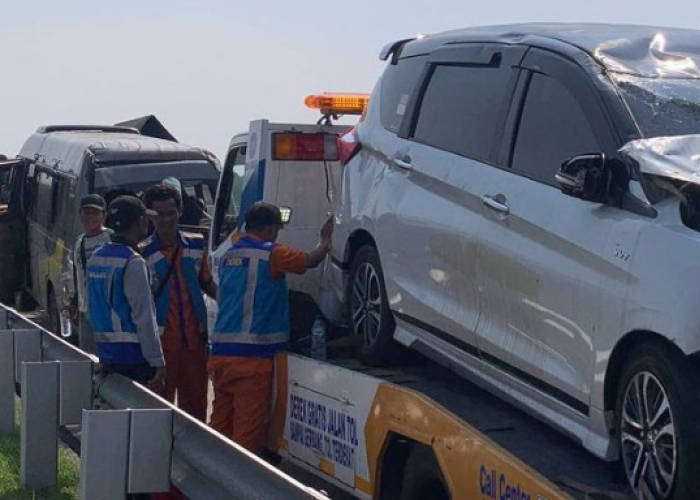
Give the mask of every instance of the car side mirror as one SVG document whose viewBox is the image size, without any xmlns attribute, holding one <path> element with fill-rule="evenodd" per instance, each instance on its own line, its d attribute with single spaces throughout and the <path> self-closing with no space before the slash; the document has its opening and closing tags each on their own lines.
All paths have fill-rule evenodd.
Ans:
<svg viewBox="0 0 700 500">
<path fill-rule="evenodd" d="M 610 177 L 610 173 L 603 153 L 591 153 L 572 157 L 564 162 L 555 177 L 563 193 L 570 196 L 588 201 L 603 203 L 607 199 Z"/>
</svg>

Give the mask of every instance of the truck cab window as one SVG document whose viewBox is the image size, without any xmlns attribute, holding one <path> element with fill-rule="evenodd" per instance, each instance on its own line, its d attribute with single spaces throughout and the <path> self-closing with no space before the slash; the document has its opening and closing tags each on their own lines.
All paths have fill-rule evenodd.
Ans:
<svg viewBox="0 0 700 500">
<path fill-rule="evenodd" d="M 214 239 L 214 249 L 231 234 L 238 225 L 243 188 L 252 172 L 246 173 L 245 165 L 247 146 L 241 146 L 231 150 L 227 158 L 222 174 L 221 187 L 219 193 L 219 198 L 216 203 L 215 227 L 213 229 Z"/>
</svg>

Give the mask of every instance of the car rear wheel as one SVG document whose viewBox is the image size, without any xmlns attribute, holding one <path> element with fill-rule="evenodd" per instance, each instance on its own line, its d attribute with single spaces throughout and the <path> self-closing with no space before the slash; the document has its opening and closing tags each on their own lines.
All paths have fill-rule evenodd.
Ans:
<svg viewBox="0 0 700 500">
<path fill-rule="evenodd" d="M 359 357 L 362 362 L 370 366 L 380 366 L 387 363 L 396 349 L 396 345 L 393 340 L 393 334 L 395 327 L 395 322 L 387 300 L 382 269 L 376 249 L 371 246 L 364 246 L 357 252 L 351 266 L 348 296 L 348 312 L 353 333 L 361 338 L 362 342 L 359 348 Z"/>
<path fill-rule="evenodd" d="M 629 483 L 637 497 L 659 500 L 680 500 L 688 498 L 700 498 L 700 477 L 695 470 L 700 456 L 700 398 L 698 394 L 698 371 L 685 356 L 664 346 L 647 344 L 638 347 L 630 355 L 630 361 L 623 370 L 620 382 L 616 409 L 618 436 L 623 466 Z"/>
</svg>

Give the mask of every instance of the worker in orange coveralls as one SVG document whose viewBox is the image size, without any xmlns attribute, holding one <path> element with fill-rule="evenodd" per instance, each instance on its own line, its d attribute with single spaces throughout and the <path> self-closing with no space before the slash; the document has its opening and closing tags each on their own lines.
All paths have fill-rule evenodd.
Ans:
<svg viewBox="0 0 700 500">
<path fill-rule="evenodd" d="M 157 214 L 154 218 L 155 232 L 139 245 L 143 256 L 148 264 L 152 278 L 152 291 L 156 308 L 157 321 L 162 335 L 162 344 L 167 368 L 165 398 L 172 403 L 177 392 L 178 407 L 204 423 L 206 419 L 208 378 L 206 373 L 207 351 L 207 314 L 202 292 L 216 298 L 216 287 L 205 250 L 205 241 L 202 235 L 185 233 L 178 230 L 178 220 L 182 211 L 181 192 L 169 185 L 159 184 L 148 189 L 144 196 L 145 205 Z"/>
<path fill-rule="evenodd" d="M 331 218 L 321 227 L 319 244 L 309 253 L 275 242 L 283 225 L 280 211 L 276 206 L 263 202 L 255 202 L 245 214 L 245 232 L 221 258 L 218 274 L 219 278 L 218 312 L 211 338 L 211 357 L 208 363 L 208 370 L 214 385 L 213 411 L 210 424 L 216 430 L 254 453 L 261 453 L 264 444 L 272 396 L 274 354 L 288 346 L 290 329 L 288 295 L 285 273 L 302 274 L 321 263 L 329 251 L 333 227 Z"/>
</svg>

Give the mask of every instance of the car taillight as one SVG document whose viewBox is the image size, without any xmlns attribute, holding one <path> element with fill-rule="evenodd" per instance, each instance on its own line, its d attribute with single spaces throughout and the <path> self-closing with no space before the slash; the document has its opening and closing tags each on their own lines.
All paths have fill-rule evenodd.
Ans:
<svg viewBox="0 0 700 500">
<path fill-rule="evenodd" d="M 362 147 L 354 127 L 337 139 L 338 158 L 341 165 L 346 165 L 360 150 Z"/>
<path fill-rule="evenodd" d="M 282 132 L 273 134 L 273 149 L 272 154 L 274 160 L 293 161 L 336 161 L 338 158 L 338 150 L 336 142 L 336 135 L 332 134 L 322 133 Z"/>
</svg>

